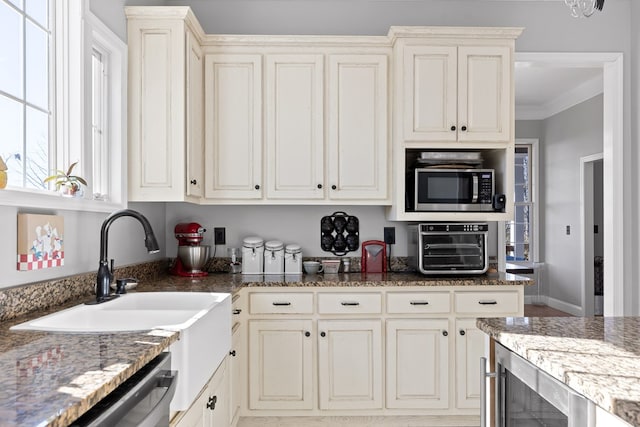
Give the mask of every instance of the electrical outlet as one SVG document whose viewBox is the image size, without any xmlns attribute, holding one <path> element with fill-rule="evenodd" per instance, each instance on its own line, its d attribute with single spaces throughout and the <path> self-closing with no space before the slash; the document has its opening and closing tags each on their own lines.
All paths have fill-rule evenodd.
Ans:
<svg viewBox="0 0 640 427">
<path fill-rule="evenodd" d="M 217 227 L 215 228 L 214 229 L 214 244 L 217 245 L 224 245 L 226 242 L 226 235 L 225 228 L 223 227 Z"/>
<path fill-rule="evenodd" d="M 386 244 L 395 244 L 395 227 L 384 227 L 384 240 Z"/>
</svg>

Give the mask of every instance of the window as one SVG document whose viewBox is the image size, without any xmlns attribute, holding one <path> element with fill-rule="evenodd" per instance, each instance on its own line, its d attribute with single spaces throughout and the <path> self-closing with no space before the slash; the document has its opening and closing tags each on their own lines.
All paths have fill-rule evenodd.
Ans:
<svg viewBox="0 0 640 427">
<path fill-rule="evenodd" d="M 0 154 L 7 163 L 9 180 L 7 189 L 0 191 L 0 205 L 7 205 L 95 211 L 109 211 L 126 205 L 125 176 L 126 156 L 124 152 L 126 137 L 126 45 L 86 9 L 88 2 L 73 0 L 0 0 L 0 34 L 4 40 L 17 40 L 17 43 L 3 43 L 0 47 L 0 129 L 4 136 L 0 144 Z M 73 173 L 85 177 L 89 185 L 83 199 L 71 202 L 62 200 L 43 183 L 43 179 L 57 169 L 64 170 L 73 162 L 79 162 Z"/>
<path fill-rule="evenodd" d="M 504 234 L 502 238 L 504 253 L 504 259 L 508 262 L 516 262 L 530 263 L 538 260 L 537 235 L 537 197 L 536 193 L 537 175 L 537 141 L 516 141 L 514 161 L 515 165 L 513 198 L 514 204 L 514 220 L 504 222 Z"/>
<path fill-rule="evenodd" d="M 51 153 L 55 146 L 51 133 L 52 112 L 51 97 L 53 77 L 51 62 L 52 44 L 52 20 L 50 14 L 50 0 L 31 1 L 13 0 L 0 0 L 0 36 L 4 41 L 0 46 L 0 129 L 2 133 L 2 141 L 0 153 L 8 168 L 8 185 L 22 188 L 45 189 L 44 178 L 48 176 L 52 164 Z"/>
</svg>

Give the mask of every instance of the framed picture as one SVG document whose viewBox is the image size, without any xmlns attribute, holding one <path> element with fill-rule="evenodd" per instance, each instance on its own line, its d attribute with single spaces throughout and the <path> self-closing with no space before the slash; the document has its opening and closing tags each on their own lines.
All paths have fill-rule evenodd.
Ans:
<svg viewBox="0 0 640 427">
<path fill-rule="evenodd" d="M 18 213 L 17 236 L 17 270 L 21 271 L 25 271 L 56 267 L 64 265 L 64 217 L 56 215 L 46 215 Z"/>
</svg>

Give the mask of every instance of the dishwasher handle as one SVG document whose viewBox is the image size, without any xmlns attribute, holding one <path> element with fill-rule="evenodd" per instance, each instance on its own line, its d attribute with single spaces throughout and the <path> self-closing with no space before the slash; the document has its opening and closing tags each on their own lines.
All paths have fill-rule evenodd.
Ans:
<svg viewBox="0 0 640 427">
<path fill-rule="evenodd" d="M 156 387 L 163 388 L 161 387 L 167 388 L 162 397 L 151 410 L 141 421 L 138 425 L 138 427 L 152 427 L 157 426 L 160 421 L 166 416 L 166 408 L 168 408 L 173 397 L 177 386 L 177 381 L 178 371 L 166 371 L 158 380 Z"/>
</svg>

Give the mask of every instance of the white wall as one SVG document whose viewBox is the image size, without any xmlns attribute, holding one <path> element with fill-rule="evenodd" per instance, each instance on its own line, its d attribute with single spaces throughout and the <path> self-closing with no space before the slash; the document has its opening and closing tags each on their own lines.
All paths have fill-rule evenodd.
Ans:
<svg viewBox="0 0 640 427">
<path fill-rule="evenodd" d="M 100 248 L 100 231 L 102 223 L 108 214 L 67 211 L 37 210 L 4 206 L 0 206 L 0 224 L 2 224 L 2 239 L 4 244 L 0 246 L 0 288 L 94 271 L 98 268 Z M 62 215 L 64 219 L 64 233 L 63 237 L 65 256 L 65 266 L 33 271 L 16 271 L 17 253 L 17 216 L 18 212 Z M 149 256 L 144 245 L 144 235 L 142 226 L 134 219 L 126 217 L 120 218 L 113 222 L 109 231 L 108 252 L 109 258 L 114 258 L 116 267 L 152 260 L 160 259 L 165 256 L 164 246 L 165 213 L 164 204 L 143 204 L 131 203 L 129 207 L 142 213 L 149 220 L 161 246 L 161 253 Z"/>
</svg>

